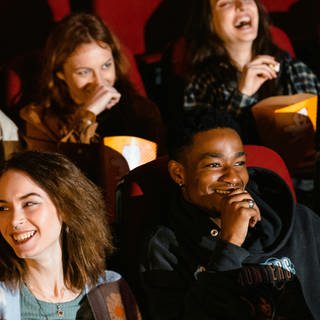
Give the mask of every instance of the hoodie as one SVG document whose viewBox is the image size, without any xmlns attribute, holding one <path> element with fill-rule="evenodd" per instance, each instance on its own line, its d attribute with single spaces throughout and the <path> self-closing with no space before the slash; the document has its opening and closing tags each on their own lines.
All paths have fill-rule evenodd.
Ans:
<svg viewBox="0 0 320 320">
<path fill-rule="evenodd" d="M 183 200 L 179 192 L 173 196 L 164 225 L 157 226 L 148 238 L 141 262 L 141 278 L 147 300 L 149 319 L 200 319 L 320 319 L 320 275 L 319 271 L 320 251 L 320 218 L 308 208 L 295 202 L 287 185 L 277 174 L 262 168 L 249 168 L 250 179 L 246 189 L 254 199 L 260 210 L 262 218 L 254 228 L 249 228 L 246 239 L 241 247 L 219 239 L 220 228 L 201 209 Z"/>
</svg>

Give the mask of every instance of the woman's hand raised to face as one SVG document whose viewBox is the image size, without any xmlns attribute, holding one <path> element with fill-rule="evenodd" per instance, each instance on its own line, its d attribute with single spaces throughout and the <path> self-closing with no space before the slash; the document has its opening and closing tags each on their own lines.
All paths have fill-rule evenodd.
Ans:
<svg viewBox="0 0 320 320">
<path fill-rule="evenodd" d="M 121 97 L 121 95 L 114 87 L 105 85 L 97 85 L 91 84 L 87 86 L 86 85 L 85 90 L 87 97 L 84 103 L 84 108 L 92 112 L 96 115 L 98 115 L 102 112 L 107 109 L 111 109 L 114 105 L 118 103 Z"/>
<path fill-rule="evenodd" d="M 265 81 L 275 79 L 277 76 L 277 72 L 279 64 L 272 56 L 266 55 L 261 55 L 256 57 L 251 61 L 243 67 L 241 77 L 239 83 L 239 91 L 244 94 L 251 96 L 257 92 L 261 86 Z"/>
<path fill-rule="evenodd" d="M 238 189 L 228 195 L 222 200 L 221 213 L 221 239 L 239 246 L 241 246 L 245 240 L 249 227 L 253 228 L 257 222 L 261 220 L 260 210 L 259 209 L 248 192 L 244 190 Z"/>
</svg>

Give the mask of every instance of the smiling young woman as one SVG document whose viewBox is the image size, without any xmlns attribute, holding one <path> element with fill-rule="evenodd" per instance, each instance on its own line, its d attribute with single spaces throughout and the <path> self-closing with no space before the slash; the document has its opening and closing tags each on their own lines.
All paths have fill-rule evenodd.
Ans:
<svg viewBox="0 0 320 320">
<path fill-rule="evenodd" d="M 125 319 L 129 313 L 134 319 L 140 319 L 140 314 L 131 291 L 119 274 L 105 269 L 106 261 L 113 249 L 110 230 L 106 219 L 105 204 L 99 189 L 73 164 L 59 153 L 32 151 L 24 151 L 16 154 L 6 161 L 0 175 L 0 242 L 1 246 L 0 259 L 0 306 L 4 319 L 73 319 L 84 318 L 90 320 L 98 319 L 97 315 L 113 313 L 120 310 L 119 319 Z M 102 299 L 102 303 L 97 302 L 98 296 Z"/>
</svg>

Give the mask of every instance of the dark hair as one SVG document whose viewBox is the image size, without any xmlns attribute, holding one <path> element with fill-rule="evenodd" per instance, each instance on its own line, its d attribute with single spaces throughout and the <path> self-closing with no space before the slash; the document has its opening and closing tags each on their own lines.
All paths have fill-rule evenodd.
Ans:
<svg viewBox="0 0 320 320">
<path fill-rule="evenodd" d="M 209 60 L 218 63 L 224 63 L 232 68 L 232 72 L 235 76 L 235 67 L 231 64 L 229 55 L 222 41 L 218 36 L 213 28 L 212 20 L 213 20 L 211 4 L 210 0 L 193 0 L 193 10 L 191 10 L 192 14 L 186 28 L 185 34 L 186 42 L 186 62 L 187 66 L 186 70 L 190 71 L 189 76 L 196 72 L 203 66 L 205 61 Z M 281 51 L 273 44 L 270 31 L 270 24 L 268 14 L 259 0 L 255 0 L 258 9 L 259 21 L 258 32 L 257 37 L 254 41 L 253 46 L 253 55 L 262 54 L 271 54 L 278 55 Z"/>
<path fill-rule="evenodd" d="M 196 106 L 195 108 L 184 112 L 173 124 L 173 122 L 168 125 L 167 145 L 169 157 L 174 160 L 179 160 L 184 148 L 191 145 L 194 137 L 197 133 L 218 128 L 230 128 L 236 131 L 241 137 L 241 132 L 238 124 L 230 115 L 215 108 Z"/>
<path fill-rule="evenodd" d="M 65 17 L 59 21 L 48 37 L 43 55 L 43 63 L 39 86 L 39 97 L 37 102 L 48 107 L 54 106 L 63 110 L 59 110 L 66 112 L 74 103 L 70 96 L 68 88 L 65 82 L 57 77 L 57 72 L 62 71 L 63 65 L 71 54 L 82 44 L 95 42 L 102 46 L 107 44 L 111 49 L 115 64 L 116 74 L 116 85 L 124 82 L 128 82 L 128 62 L 123 54 L 118 41 L 116 37 L 104 23 L 100 17 L 87 13 L 81 12 L 79 13 L 74 13 Z"/>
<path fill-rule="evenodd" d="M 62 230 L 61 234 L 62 246 L 62 254 L 65 284 L 69 287 L 83 289 L 86 284 L 95 284 L 99 276 L 103 274 L 105 267 L 105 258 L 113 249 L 109 227 L 106 218 L 105 202 L 99 189 L 70 161 L 63 155 L 51 152 L 29 151 L 23 151 L 15 154 L 8 160 L 4 164 L 1 175 L 10 170 L 17 170 L 25 173 L 46 192 L 55 206 L 62 221 Z M 14 286 L 22 280 L 27 270 L 24 260 L 17 257 L 13 250 L 0 234 L 0 278 L 9 285 Z"/>
</svg>

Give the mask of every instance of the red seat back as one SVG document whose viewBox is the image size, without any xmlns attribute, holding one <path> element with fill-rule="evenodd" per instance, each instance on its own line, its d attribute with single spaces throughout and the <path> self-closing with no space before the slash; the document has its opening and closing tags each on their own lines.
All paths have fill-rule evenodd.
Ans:
<svg viewBox="0 0 320 320">
<path fill-rule="evenodd" d="M 287 52 L 293 57 L 297 56 L 295 54 L 295 52 L 292 43 L 285 31 L 274 25 L 272 25 L 270 29 L 273 41 L 279 48 Z"/>
<path fill-rule="evenodd" d="M 260 167 L 268 169 L 273 171 L 276 173 L 286 182 L 294 197 L 296 199 L 295 191 L 293 185 L 288 169 L 284 161 L 278 153 L 267 147 L 255 145 L 245 145 L 245 150 L 247 157 L 247 167 Z"/>
<path fill-rule="evenodd" d="M 64 16 L 68 15 L 71 11 L 70 4 L 70 0 L 48 0 L 48 5 L 50 6 L 52 13 L 54 21 L 58 21 L 62 19 Z"/>
<path fill-rule="evenodd" d="M 131 81 L 134 85 L 137 90 L 142 96 L 147 96 L 144 84 L 139 70 L 134 56 L 132 52 L 128 47 L 122 46 L 122 49 L 128 60 L 130 66 L 129 73 L 129 77 Z"/>
<path fill-rule="evenodd" d="M 145 53 L 144 31 L 145 25 L 151 14 L 163 0 L 133 1 L 125 1 L 103 0 L 94 0 L 93 2 L 94 12 L 100 16 L 111 28 L 113 32 L 118 35 L 119 39 L 132 51 L 134 55 Z"/>
<path fill-rule="evenodd" d="M 279 1 L 271 0 L 263 0 L 261 1 L 269 13 L 270 12 L 285 12 L 289 11 L 290 7 L 294 4 L 300 0 L 283 0 Z"/>
</svg>

